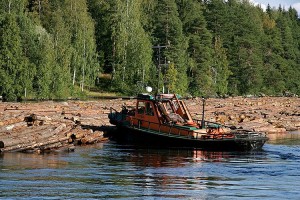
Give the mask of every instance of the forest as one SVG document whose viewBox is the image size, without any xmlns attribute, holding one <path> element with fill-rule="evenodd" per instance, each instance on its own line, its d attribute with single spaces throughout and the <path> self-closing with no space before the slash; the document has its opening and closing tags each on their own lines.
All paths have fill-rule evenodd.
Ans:
<svg viewBox="0 0 300 200">
<path fill-rule="evenodd" d="M 28 98 L 39 99 L 61 99 L 83 95 L 88 91 L 112 92 L 124 95 L 134 95 L 143 91 L 146 86 L 152 86 L 154 91 L 176 93 L 183 95 L 204 96 L 269 95 L 300 94 L 300 19 L 295 9 L 281 7 L 275 8 L 268 6 L 266 10 L 254 5 L 247 0 L 75 0 L 0 0 L 0 95 L 4 101 L 20 101 Z"/>
</svg>

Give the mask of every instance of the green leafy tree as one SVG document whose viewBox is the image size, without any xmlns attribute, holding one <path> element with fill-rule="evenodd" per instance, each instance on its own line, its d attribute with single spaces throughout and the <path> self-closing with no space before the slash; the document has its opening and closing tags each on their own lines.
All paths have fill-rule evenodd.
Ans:
<svg viewBox="0 0 300 200">
<path fill-rule="evenodd" d="M 101 38 L 97 38 L 98 50 L 103 51 L 102 55 L 104 56 L 104 68 L 106 72 L 112 72 L 112 86 L 115 90 L 130 94 L 135 93 L 136 86 L 140 84 L 144 85 L 150 78 L 150 74 L 149 70 L 152 65 L 152 54 L 150 38 L 143 28 L 141 21 L 142 1 L 132 0 L 123 1 L 115 0 L 113 1 L 102 1 L 98 2 L 94 1 L 89 1 L 90 6 L 94 5 L 98 8 L 92 11 L 93 15 L 99 19 L 99 22 L 96 27 L 96 31 L 99 31 Z"/>
<path fill-rule="evenodd" d="M 53 38 L 47 33 L 45 29 L 44 30 L 41 26 L 37 26 L 35 30 L 36 37 L 35 44 L 35 48 L 32 50 L 33 52 L 31 60 L 35 64 L 37 69 L 34 83 L 34 87 L 36 92 L 39 99 L 45 99 L 53 97 L 52 92 L 53 94 L 53 88 L 51 87 L 53 78 L 53 66 L 57 65 L 55 58 L 55 52 L 53 48 L 54 44 L 53 43 Z"/>
<path fill-rule="evenodd" d="M 54 52 L 55 62 L 51 70 L 52 81 L 50 86 L 52 94 L 52 97 L 64 98 L 70 95 L 71 79 L 70 68 L 72 52 L 70 27 L 68 27 L 64 18 L 64 14 L 62 4 L 64 2 L 56 2 L 52 6 L 56 8 L 52 12 L 50 17 L 49 27 L 46 27 L 46 30 L 51 34 L 53 38 L 53 42 L 54 46 L 53 45 Z"/>
<path fill-rule="evenodd" d="M 70 40 L 71 54 L 70 72 L 72 75 L 72 81 L 73 85 L 76 83 L 80 84 L 83 91 L 84 86 L 92 86 L 96 78 L 97 72 L 100 70 L 97 58 L 96 48 L 95 33 L 94 23 L 87 10 L 88 10 L 86 0 L 73 1 L 71 0 L 65 0 L 64 5 L 63 3 L 64 13 L 63 13 L 67 28 L 70 32 L 71 42 Z"/>
<path fill-rule="evenodd" d="M 176 88 L 177 80 L 176 80 L 178 76 L 178 72 L 175 68 L 174 64 L 172 63 L 171 62 L 168 66 L 166 73 L 164 82 L 166 83 L 167 90 L 170 91 L 176 91 Z"/>
<path fill-rule="evenodd" d="M 130 19 L 128 22 L 128 42 L 126 51 L 127 61 L 126 60 L 128 70 L 126 75 L 127 79 L 127 83 L 132 89 L 136 84 L 141 82 L 144 87 L 150 79 L 150 69 L 153 65 L 152 60 L 152 46 L 150 41 L 150 37 L 148 35 L 144 30 L 141 23 L 141 1 L 132 0 L 130 1 L 128 0 L 128 18 Z M 129 92 L 133 92 L 132 90 Z"/>
<path fill-rule="evenodd" d="M 115 70 L 113 65 L 114 61 L 113 56 L 115 51 L 114 46 L 113 39 L 112 35 L 113 27 L 118 20 L 116 13 L 116 10 L 114 6 L 114 1 L 100 0 L 88 0 L 88 9 L 94 21 L 95 25 L 95 34 L 96 46 L 99 57 L 98 56 L 99 61 L 104 73 L 111 73 Z"/>
<path fill-rule="evenodd" d="M 34 96 L 35 94 L 34 82 L 34 78 L 36 75 L 36 56 L 35 58 L 36 53 L 35 49 L 37 45 L 36 40 L 37 42 L 37 35 L 35 31 L 36 25 L 32 22 L 30 18 L 22 12 L 18 15 L 18 25 L 20 29 L 20 33 L 22 50 L 24 57 L 24 61 L 27 63 L 22 72 L 23 76 L 22 84 L 24 85 L 24 97 L 26 98 L 29 96 Z"/>
</svg>

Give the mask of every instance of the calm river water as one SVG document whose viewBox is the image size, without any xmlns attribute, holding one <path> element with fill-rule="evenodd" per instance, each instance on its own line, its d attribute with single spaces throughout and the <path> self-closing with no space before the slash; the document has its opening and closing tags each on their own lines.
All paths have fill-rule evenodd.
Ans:
<svg viewBox="0 0 300 200">
<path fill-rule="evenodd" d="M 272 140 L 265 145 L 262 151 L 246 153 L 230 152 L 212 152 L 184 150 L 136 149 L 129 146 L 121 146 L 111 142 L 85 147 L 77 147 L 74 153 L 55 153 L 40 155 L 35 154 L 13 153 L 0 154 L 0 199 L 7 199 L 119 199 L 255 199 L 300 199 L 300 132 L 284 135 L 272 135 Z"/>
</svg>

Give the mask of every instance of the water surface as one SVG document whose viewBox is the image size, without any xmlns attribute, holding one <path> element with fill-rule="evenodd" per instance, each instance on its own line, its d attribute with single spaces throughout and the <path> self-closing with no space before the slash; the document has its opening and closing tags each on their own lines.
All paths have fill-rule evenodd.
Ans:
<svg viewBox="0 0 300 200">
<path fill-rule="evenodd" d="M 283 135 L 272 135 L 271 140 L 264 147 L 262 151 L 241 153 L 237 152 L 209 152 L 197 150 L 161 149 L 137 149 L 131 146 L 122 146 L 111 142 L 84 147 L 77 147 L 74 153 L 53 153 L 41 155 L 37 154 L 13 153 L 0 154 L 0 198 L 5 199 L 108 199 L 244 199 L 300 199 L 300 132 Z"/>
</svg>

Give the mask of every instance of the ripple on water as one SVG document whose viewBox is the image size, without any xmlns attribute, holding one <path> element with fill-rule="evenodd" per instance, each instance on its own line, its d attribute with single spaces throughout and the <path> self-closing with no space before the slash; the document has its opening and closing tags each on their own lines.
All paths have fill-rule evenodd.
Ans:
<svg viewBox="0 0 300 200">
<path fill-rule="evenodd" d="M 264 150 L 255 152 L 211 152 L 196 150 L 164 149 L 136 149 L 132 147 L 121 146 L 108 142 L 104 146 L 84 147 L 78 147 L 74 153 L 64 154 L 54 154 L 38 155 L 13 153 L 0 155 L 0 173 L 1 177 L 0 192 L 0 198 L 5 198 L 68 199 L 72 198 L 79 199 L 118 198 L 133 199 L 234 199 L 240 198 L 247 199 L 297 199 L 300 195 L 300 179 L 299 175 L 300 153 L 298 145 L 269 143 L 264 146 Z"/>
</svg>

